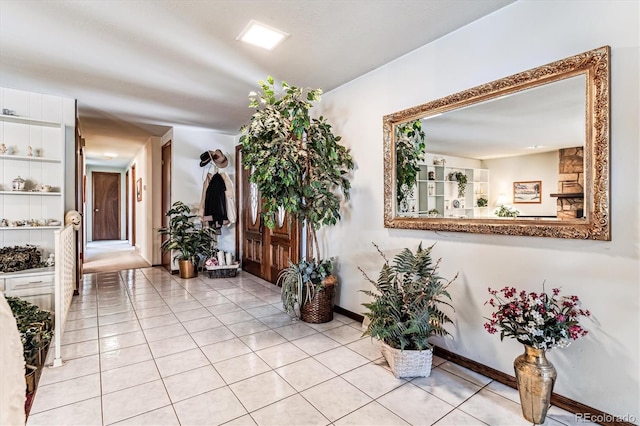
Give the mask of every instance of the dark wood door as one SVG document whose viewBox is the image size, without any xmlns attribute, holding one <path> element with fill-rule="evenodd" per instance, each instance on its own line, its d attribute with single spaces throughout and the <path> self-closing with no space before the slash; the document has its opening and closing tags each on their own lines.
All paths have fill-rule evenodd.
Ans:
<svg viewBox="0 0 640 426">
<path fill-rule="evenodd" d="M 162 180 L 162 227 L 168 227 L 169 223 L 169 219 L 166 215 L 166 213 L 171 207 L 171 140 L 162 146 L 162 166 L 161 170 Z M 171 270 L 171 251 L 165 251 L 162 255 L 162 265 L 166 270 Z M 168 235 L 162 235 L 162 241 L 164 242 L 168 237 Z"/>
<path fill-rule="evenodd" d="M 120 240 L 120 173 L 96 172 L 92 172 L 93 212 L 93 240 Z"/>
<path fill-rule="evenodd" d="M 259 192 L 255 186 L 248 181 L 249 171 L 244 170 L 241 164 L 241 152 L 239 149 L 237 157 L 238 161 L 237 168 L 241 183 L 241 193 L 239 197 L 241 239 L 242 269 L 275 284 L 280 271 L 289 266 L 289 259 L 295 263 L 299 262 L 300 254 L 300 227 L 298 222 L 290 219 L 288 214 L 280 214 L 276 221 L 276 227 L 272 230 L 265 226 L 261 216 L 262 201 Z"/>
</svg>

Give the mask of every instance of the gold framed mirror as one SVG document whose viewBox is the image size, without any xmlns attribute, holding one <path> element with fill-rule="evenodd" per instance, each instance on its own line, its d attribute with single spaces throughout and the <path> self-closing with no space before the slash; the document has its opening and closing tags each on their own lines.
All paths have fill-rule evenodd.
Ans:
<svg viewBox="0 0 640 426">
<path fill-rule="evenodd" d="M 383 120 L 384 172 L 384 226 L 393 228 L 600 240 L 610 240 L 609 189 L 609 46 L 604 46 L 423 104 L 384 116 Z M 415 151 L 408 161 L 405 150 L 408 146 Z"/>
</svg>

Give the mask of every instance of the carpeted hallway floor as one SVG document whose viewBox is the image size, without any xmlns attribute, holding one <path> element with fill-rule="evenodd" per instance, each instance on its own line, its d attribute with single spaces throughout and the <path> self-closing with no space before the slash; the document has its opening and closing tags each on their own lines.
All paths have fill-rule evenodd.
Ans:
<svg viewBox="0 0 640 426">
<path fill-rule="evenodd" d="M 127 240 L 106 240 L 104 241 L 96 241 L 88 242 L 86 247 L 85 258 L 83 269 L 83 273 L 109 272 L 127 269 L 134 269 L 150 267 L 151 265 L 141 257 L 129 243 Z"/>
</svg>

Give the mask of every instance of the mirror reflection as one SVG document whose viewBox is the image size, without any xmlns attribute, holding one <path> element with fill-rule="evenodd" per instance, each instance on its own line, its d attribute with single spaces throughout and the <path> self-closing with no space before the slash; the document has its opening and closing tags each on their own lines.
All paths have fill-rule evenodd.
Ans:
<svg viewBox="0 0 640 426">
<path fill-rule="evenodd" d="M 414 217 L 483 218 L 514 217 L 505 215 L 509 213 L 520 218 L 567 220 L 584 217 L 584 152 L 586 120 L 586 80 L 583 74 L 541 86 L 420 119 L 424 140 L 414 184 L 398 188 L 397 212 L 399 216 Z M 402 159 L 398 158 L 397 172 L 401 170 Z M 396 130 L 397 140 L 403 138 Z"/>
<path fill-rule="evenodd" d="M 384 150 L 393 161 L 385 163 L 385 226 L 394 228 L 425 229 L 573 238 L 609 239 L 608 206 L 608 137 L 609 91 L 608 46 L 533 69 L 384 117 Z"/>
</svg>

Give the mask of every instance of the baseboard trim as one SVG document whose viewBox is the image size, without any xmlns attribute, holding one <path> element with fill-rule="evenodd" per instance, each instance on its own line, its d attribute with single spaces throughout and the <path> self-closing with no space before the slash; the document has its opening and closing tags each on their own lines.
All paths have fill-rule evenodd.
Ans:
<svg viewBox="0 0 640 426">
<path fill-rule="evenodd" d="M 581 414 L 582 418 L 585 422 L 589 421 L 608 426 L 619 425 L 630 426 L 634 426 L 634 423 L 629 422 L 571 399 L 553 392 L 551 399 L 551 404 L 575 414 Z M 476 372 L 499 382 L 512 388 L 517 389 L 515 377 L 497 370 L 485 365 L 449 351 L 445 349 L 435 346 L 433 351 L 435 355 Z"/>
<path fill-rule="evenodd" d="M 353 312 L 341 307 L 337 305 L 334 305 L 333 311 L 340 314 L 359 322 L 362 323 L 364 319 L 364 316 Z"/>
<path fill-rule="evenodd" d="M 635 424 L 581 403 L 553 392 L 551 399 L 551 404 L 575 414 L 581 414 L 582 418 L 585 422 L 589 421 L 607 426 L 635 426 Z M 460 355 L 454 353 L 435 345 L 434 350 L 435 355 L 476 372 L 517 390 L 517 386 L 515 377 Z M 360 322 L 364 321 L 364 316 L 350 311 L 335 304 L 333 311 Z M 575 420 L 579 423 L 579 418 Z"/>
</svg>

